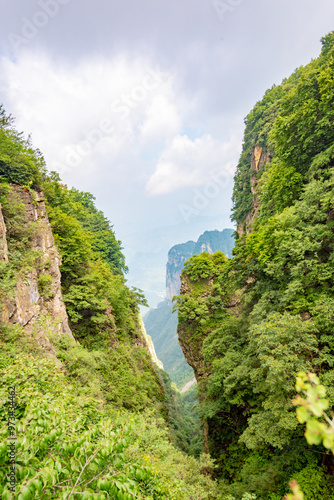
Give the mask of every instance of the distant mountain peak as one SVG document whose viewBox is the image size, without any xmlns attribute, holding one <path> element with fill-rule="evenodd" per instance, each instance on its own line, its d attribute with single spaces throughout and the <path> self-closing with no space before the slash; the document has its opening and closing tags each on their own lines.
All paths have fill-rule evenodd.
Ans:
<svg viewBox="0 0 334 500">
<path fill-rule="evenodd" d="M 166 295 L 168 300 L 172 300 L 173 296 L 178 295 L 180 291 L 180 276 L 185 262 L 193 255 L 205 252 L 212 254 L 219 250 L 223 252 L 227 257 L 231 257 L 231 253 L 234 246 L 234 236 L 233 238 L 234 229 L 225 229 L 221 231 L 218 230 L 206 231 L 199 237 L 196 243 L 191 240 L 185 243 L 175 245 L 168 251 L 168 261 L 166 267 Z"/>
</svg>

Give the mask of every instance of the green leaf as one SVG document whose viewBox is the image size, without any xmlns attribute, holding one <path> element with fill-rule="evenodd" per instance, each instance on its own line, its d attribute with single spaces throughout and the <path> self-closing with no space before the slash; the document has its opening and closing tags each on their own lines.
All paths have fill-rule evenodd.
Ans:
<svg viewBox="0 0 334 500">
<path fill-rule="evenodd" d="M 31 500 L 31 499 L 33 496 L 33 492 L 27 487 L 23 487 L 19 496 L 19 499 L 21 496 L 22 500 Z"/>
<path fill-rule="evenodd" d="M 307 410 L 304 406 L 300 406 L 302 407 L 298 407 L 296 411 L 297 415 L 297 418 L 300 423 L 303 423 L 307 421 L 309 417 L 309 414 Z"/>
</svg>

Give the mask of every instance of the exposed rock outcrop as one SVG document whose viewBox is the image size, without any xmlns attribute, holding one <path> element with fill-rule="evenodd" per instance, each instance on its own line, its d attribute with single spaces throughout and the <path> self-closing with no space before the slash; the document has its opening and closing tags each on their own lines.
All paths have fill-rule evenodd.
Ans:
<svg viewBox="0 0 334 500">
<path fill-rule="evenodd" d="M 0 320 L 4 324 L 20 325 L 27 333 L 36 335 L 37 340 L 43 347 L 50 348 L 50 344 L 48 340 L 48 334 L 65 334 L 73 337 L 68 323 L 68 319 L 61 291 L 61 277 L 59 267 L 61 263 L 60 257 L 55 245 L 50 224 L 47 216 L 43 193 L 29 190 L 23 187 L 14 185 L 9 195 L 22 204 L 25 210 L 26 224 L 36 224 L 31 238 L 31 249 L 36 252 L 36 259 L 37 265 L 32 265 L 25 275 L 19 274 L 15 288 L 12 294 L 2 300 Z M 6 237 L 6 228 L 3 215 L 0 209 L 0 259 L 9 261 Z"/>
<path fill-rule="evenodd" d="M 158 358 L 156 354 L 155 348 L 151 338 L 147 333 L 145 327 L 142 317 L 139 314 L 139 322 L 142 335 L 145 340 L 146 345 L 145 347 L 149 352 L 152 360 L 160 369 L 164 369 L 163 364 Z"/>
<path fill-rule="evenodd" d="M 202 404 L 204 400 L 205 390 L 207 380 L 211 372 L 211 367 L 208 362 L 204 362 L 203 349 L 203 343 L 210 331 L 204 333 L 200 333 L 190 320 L 182 322 L 179 321 L 177 329 L 179 341 L 187 363 L 193 368 L 195 376 L 199 389 L 198 393 L 199 403 Z M 238 317 L 240 305 L 240 290 L 227 298 L 225 307 L 235 316 Z M 200 302 L 205 300 L 211 294 L 214 283 L 214 278 L 201 279 L 201 287 L 202 291 L 200 295 L 196 295 L 196 299 Z M 192 296 L 193 284 L 189 278 L 183 273 L 181 276 L 181 285 L 180 294 L 186 296 Z M 209 449 L 210 424 L 206 420 L 202 420 L 204 449 L 207 453 Z"/>
<path fill-rule="evenodd" d="M 8 251 L 6 235 L 6 227 L 5 225 L 1 207 L 1 203 L 0 205 L 0 260 L 4 261 L 8 261 Z"/>
<path fill-rule="evenodd" d="M 187 363 L 193 368 L 197 382 L 199 382 L 207 377 L 208 373 L 204 365 L 204 361 L 202 353 L 202 347 L 203 339 L 199 336 L 194 338 L 192 329 L 187 328 L 183 328 L 182 324 L 179 322 L 177 330 L 178 334 L 179 342 L 183 351 Z M 182 275 L 181 278 L 181 289 L 180 291 L 181 295 L 190 295 L 191 290 L 190 284 L 186 276 Z M 213 283 L 212 279 L 205 280 L 207 284 L 205 291 L 199 298 L 205 298 L 210 292 Z"/>
<path fill-rule="evenodd" d="M 166 293 L 167 299 L 171 301 L 175 295 L 178 295 L 180 291 L 180 275 L 182 271 L 184 263 L 193 255 L 195 246 L 195 241 L 188 241 L 188 242 L 181 244 L 176 245 L 171 248 L 168 253 L 168 261 L 166 267 Z"/>
<path fill-rule="evenodd" d="M 146 329 L 153 341 L 158 356 L 172 380 L 181 390 L 186 382 L 193 379 L 193 373 L 185 359 L 181 348 L 178 341 L 177 330 L 177 313 L 173 313 L 172 297 L 180 294 L 181 281 L 180 277 L 185 261 L 195 254 L 199 254 L 203 252 L 213 253 L 219 250 L 225 253 L 226 257 L 231 257 L 235 241 L 234 238 L 234 230 L 228 228 L 221 231 L 216 230 L 206 231 L 198 238 L 197 242 L 191 241 L 173 246 L 168 253 L 168 260 L 166 268 L 166 291 L 167 299 L 159 304 L 155 309 L 151 309 L 144 319 Z"/>
<path fill-rule="evenodd" d="M 237 230 L 239 237 L 241 237 L 245 229 L 247 235 L 252 231 L 252 227 L 255 219 L 257 215 L 259 208 L 259 200 L 257 195 L 258 173 L 262 168 L 265 168 L 266 164 L 271 162 L 271 155 L 262 147 L 257 144 L 254 147 L 251 160 L 250 171 L 250 180 L 251 192 L 253 196 L 252 205 L 252 210 L 247 214 L 246 219 L 245 225 L 239 223 Z"/>
<path fill-rule="evenodd" d="M 174 296 L 179 294 L 181 285 L 180 278 L 184 263 L 193 255 L 205 252 L 212 254 L 219 250 L 220 251 L 224 252 L 227 257 L 231 257 L 232 251 L 234 244 L 233 229 L 225 229 L 221 231 L 216 230 L 210 231 L 205 231 L 198 239 L 196 243 L 191 241 L 173 246 L 168 253 L 168 260 L 166 268 L 166 292 L 167 300 L 171 301 Z"/>
</svg>

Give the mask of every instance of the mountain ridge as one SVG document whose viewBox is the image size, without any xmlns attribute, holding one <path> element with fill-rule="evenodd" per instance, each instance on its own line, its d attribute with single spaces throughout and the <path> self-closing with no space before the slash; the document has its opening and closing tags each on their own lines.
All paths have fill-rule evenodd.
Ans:
<svg viewBox="0 0 334 500">
<path fill-rule="evenodd" d="M 158 358 L 162 361 L 165 369 L 180 390 L 189 382 L 193 379 L 193 372 L 186 362 L 177 338 L 177 313 L 173 311 L 173 307 L 172 298 L 180 293 L 180 287 L 181 283 L 180 278 L 184 263 L 197 252 L 214 252 L 218 250 L 225 251 L 227 257 L 231 257 L 233 246 L 234 246 L 233 229 L 225 229 L 221 231 L 216 230 L 210 231 L 206 231 L 200 236 L 196 242 L 189 240 L 188 242 L 175 245 L 168 251 L 168 261 L 166 265 L 166 299 L 159 304 L 156 308 L 150 310 L 143 318 L 146 330 L 152 339 L 155 346 Z"/>
</svg>

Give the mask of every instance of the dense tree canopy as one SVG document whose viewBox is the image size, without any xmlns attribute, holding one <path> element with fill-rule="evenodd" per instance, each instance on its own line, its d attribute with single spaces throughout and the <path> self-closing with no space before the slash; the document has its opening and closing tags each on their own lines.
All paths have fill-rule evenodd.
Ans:
<svg viewBox="0 0 334 500">
<path fill-rule="evenodd" d="M 330 407 L 334 405 L 334 160 L 334 33 L 322 39 L 323 48 L 319 58 L 296 70 L 291 77 L 269 90 L 247 117 L 243 149 L 235 177 L 233 218 L 238 224 L 239 235 L 233 258 L 218 271 L 213 259 L 194 257 L 186 263 L 183 278 L 187 291 L 179 297 L 179 334 L 187 339 L 200 371 L 200 414 L 207 424 L 210 450 L 219 463 L 219 475 L 224 479 L 222 490 L 238 498 L 247 492 L 265 500 L 279 500 L 289 491 L 288 480 L 298 479 L 306 499 L 326 500 L 334 498 L 333 459 L 331 453 L 323 448 L 308 445 L 304 437 L 304 430 L 297 420 L 292 402 L 297 373 L 310 371 L 318 375 L 326 388 Z M 254 152 L 259 150 L 267 161 L 254 168 Z"/>
</svg>

